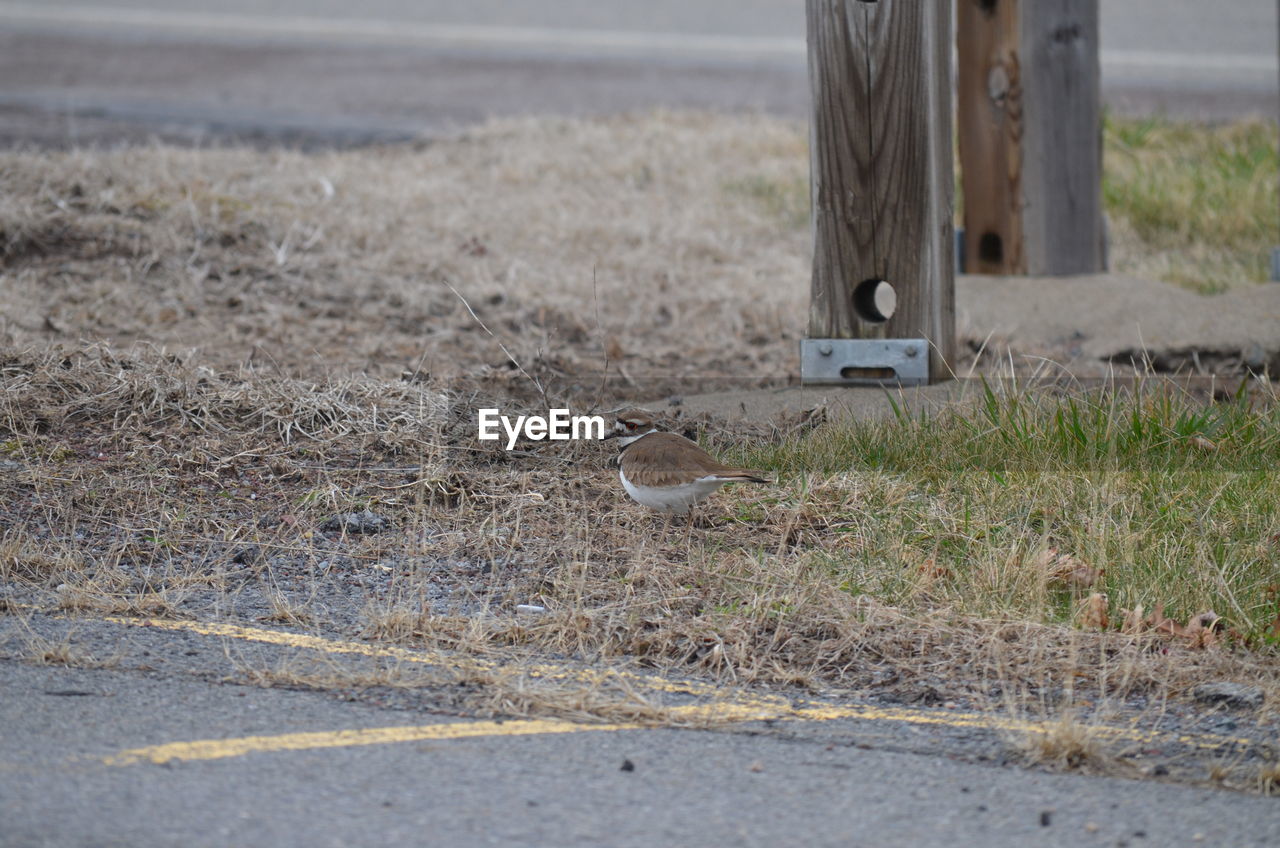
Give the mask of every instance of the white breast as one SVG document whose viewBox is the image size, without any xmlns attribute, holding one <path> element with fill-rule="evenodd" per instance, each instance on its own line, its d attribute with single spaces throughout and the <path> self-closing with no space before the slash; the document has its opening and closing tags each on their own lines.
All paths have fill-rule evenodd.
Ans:
<svg viewBox="0 0 1280 848">
<path fill-rule="evenodd" d="M 694 504 L 704 499 L 721 487 L 727 481 L 710 476 L 701 478 L 691 482 L 669 487 L 652 487 L 633 484 L 627 478 L 624 472 L 620 471 L 620 478 L 624 488 L 633 500 L 647 507 L 660 511 L 682 514 L 688 512 Z"/>
</svg>

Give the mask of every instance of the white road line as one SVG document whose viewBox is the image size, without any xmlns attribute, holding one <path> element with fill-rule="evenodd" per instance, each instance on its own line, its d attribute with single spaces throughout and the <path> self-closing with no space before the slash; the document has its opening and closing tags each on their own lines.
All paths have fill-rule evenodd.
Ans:
<svg viewBox="0 0 1280 848">
<path fill-rule="evenodd" d="M 484 25 L 442 24 L 408 21 L 262 15 L 80 6 L 49 6 L 36 3 L 0 2 L 0 24 L 93 26 L 121 29 L 378 43 L 456 47 L 519 47 L 535 49 L 616 50 L 632 53 L 729 56 L 802 60 L 807 51 L 804 38 L 770 37 Z M 1104 67 L 1131 70 L 1277 73 L 1276 55 L 1196 53 L 1103 49 L 1099 56 Z"/>
<path fill-rule="evenodd" d="M 1276 55 L 1248 54 L 1172 53 L 1168 52 L 1101 49 L 1100 61 L 1104 65 L 1151 69 L 1182 69 L 1216 71 L 1254 71 L 1276 73 L 1280 63 Z"/>
<path fill-rule="evenodd" d="M 424 23 L 408 21 L 183 12 L 143 9 L 108 9 L 74 6 L 45 7 L 39 4 L 0 2 L 0 20 L 44 24 L 66 24 L 139 28 L 170 31 L 215 32 L 263 36 L 312 37 L 330 39 L 455 46 L 505 46 L 547 48 L 621 49 L 638 51 L 789 56 L 803 56 L 806 48 L 804 39 L 773 38 L 624 31 Z"/>
</svg>

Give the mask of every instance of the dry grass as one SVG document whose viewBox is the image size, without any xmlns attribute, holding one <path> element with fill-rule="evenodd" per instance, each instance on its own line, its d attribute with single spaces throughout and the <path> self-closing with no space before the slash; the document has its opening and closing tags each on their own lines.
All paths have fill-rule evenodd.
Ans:
<svg viewBox="0 0 1280 848">
<path fill-rule="evenodd" d="M 598 683 L 567 685 L 563 682 L 532 677 L 517 670 L 504 670 L 467 679 L 465 683 L 475 689 L 464 701 L 467 708 L 482 715 L 551 718 L 577 722 L 601 722 L 656 727 L 709 727 L 731 724 L 733 719 L 717 719 L 712 712 L 694 713 L 664 704 L 651 693 L 645 693 L 624 685 L 603 686 Z"/>
<path fill-rule="evenodd" d="M 494 655 L 533 651 L 594 658 L 627 657 L 728 682 L 857 688 L 926 702 L 936 691 L 980 701 L 1007 691 L 1032 702 L 1071 688 L 1113 697 L 1178 695 L 1203 679 L 1249 679 L 1277 692 L 1274 651 L 1259 643 L 1203 649 L 1155 631 L 1086 633 L 1071 626 L 1072 575 L 1093 569 L 1045 548 L 1055 542 L 1098 564 L 1114 582 L 1125 569 L 1103 558 L 1111 538 L 1131 538 L 1117 517 L 1141 523 L 1144 498 L 1068 463 L 1061 473 L 1015 481 L 1007 468 L 991 466 L 986 500 L 956 496 L 982 479 L 955 475 L 946 464 L 955 450 L 981 447 L 940 424 L 884 422 L 851 433 L 831 425 L 789 438 L 784 430 L 739 433 L 716 449 L 731 456 L 756 435 L 774 443 L 764 463 L 781 473 L 781 486 L 728 492 L 711 511 L 710 526 L 665 533 L 663 522 L 620 497 L 603 446 L 546 442 L 514 456 L 478 442 L 455 388 L 369 381 L 326 387 L 261 373 L 203 374 L 180 391 L 152 392 L 192 366 L 154 352 L 122 356 L 99 346 L 74 353 L 12 355 L 5 367 L 8 454 L 23 466 L 1 479 L 10 527 L 2 552 L 6 583 L 53 607 L 144 615 L 236 614 L 229 572 L 238 568 L 267 586 L 266 617 L 314 627 L 316 599 L 352 606 L 350 622 L 368 638 Z M 1219 592 L 1219 580 L 1197 589 L 1173 571 L 1146 586 L 1168 588 L 1169 596 L 1128 596 L 1111 583 L 1116 602 L 1168 600 L 1171 615 Z M 353 537 L 319 529 L 336 512 L 369 508 L 389 518 L 391 531 Z M 486 708 L 534 711 L 528 686 L 491 688 Z M 1204 538 L 1212 505 L 1205 502 L 1198 526 L 1168 514 L 1168 538 Z M 1221 574 L 1236 603 L 1268 602 L 1262 586 L 1243 594 L 1235 567 Z M 1047 484 L 1059 517 L 1027 509 L 1027 492 Z M 915 482 L 902 471 L 927 448 L 934 461 Z M 1223 515 L 1267 516 L 1245 502 L 1226 500 Z M 903 469 L 881 468 L 889 445 L 903 451 Z M 544 616 L 512 615 L 516 603 L 543 604 Z M 602 714 L 628 699 L 611 696 L 582 713 Z M 22 418 L 18 410 L 41 407 L 52 426 Z M 1227 521 L 1230 533 L 1263 533 L 1254 524 Z M 229 401 L 227 386 L 253 386 L 253 395 Z M 1237 629 L 1254 619 L 1225 613 Z M 306 426 L 287 424 L 294 407 Z M 1077 495 L 1058 499 L 1066 483 Z"/>
<path fill-rule="evenodd" d="M 418 666 L 407 666 L 391 663 L 358 666 L 288 657 L 268 666 L 238 662 L 236 680 L 262 688 L 284 688 L 330 690 L 365 690 L 373 688 L 400 688 L 413 689 L 441 685 L 443 680 L 439 672 Z"/>
<path fill-rule="evenodd" d="M 278 592 L 272 592 L 269 597 L 270 608 L 267 614 L 261 617 L 262 621 L 306 628 L 313 627 L 317 624 L 317 617 L 306 602 L 298 602 L 286 595 Z"/>
<path fill-rule="evenodd" d="M 1238 494 L 1223 476 L 1173 477 L 1173 511 L 1143 479 L 1082 473 L 1078 459 L 1017 432 L 1041 419 L 958 420 L 934 429 L 901 420 L 858 431 L 785 420 L 705 439 L 727 457 L 753 455 L 780 474 L 779 486 L 722 494 L 707 526 L 674 533 L 621 496 L 605 450 L 595 444 L 525 443 L 513 455 L 475 439 L 476 406 L 528 412 L 547 400 L 478 326 L 452 284 L 552 398 L 579 409 L 724 384 L 775 382 L 791 368 L 805 310 L 807 236 L 796 215 L 806 142 L 796 127 L 772 120 L 665 114 L 584 122 L 503 122 L 427 148 L 318 154 L 160 150 L 0 155 L 0 421 L 0 581 L 38 603 L 88 613 L 242 616 L 363 633 L 368 638 L 497 655 L 546 651 L 601 662 L 622 656 L 723 681 L 854 688 L 920 701 L 942 690 L 979 701 L 1007 691 L 1031 700 L 1069 689 L 1166 697 L 1207 678 L 1256 680 L 1275 696 L 1278 686 L 1263 569 L 1276 512 L 1258 509 L 1275 481 Z M 1070 618 L 1090 572 L 1105 574 L 1111 611 L 1163 602 L 1183 620 L 1209 603 L 1246 637 L 1205 650 L 1150 629 L 1083 633 Z M 616 692 L 603 699 L 518 679 L 484 682 L 486 710 L 644 717 L 652 707 Z M 1221 448 L 1197 462 L 1245 460 L 1275 452 L 1274 423 L 1260 411 L 1223 423 L 1224 433 L 1177 430 L 1177 415 L 1138 450 L 1185 455 L 1189 439 L 1211 437 Z M 333 516 L 365 509 L 386 518 L 387 530 L 365 536 L 324 530 Z M 266 671 L 262 680 L 338 686 L 336 674 L 286 668 Z M 1170 543 L 1153 571 L 1142 523 L 1149 516 Z M 990 462 L 957 474 L 967 450 L 1025 462 L 1021 471 Z M 1193 542 L 1195 520 L 1222 531 L 1221 544 Z M 513 616 L 517 603 L 545 605 L 545 616 Z M 359 685 L 394 685 L 389 671 L 375 671 Z M 1055 474 L 1029 473 L 1047 457 Z"/>
<path fill-rule="evenodd" d="M 266 665 L 238 662 L 236 680 L 258 687 L 353 691 L 384 690 L 432 690 L 443 705 L 475 715 L 558 719 L 576 722 L 600 722 L 669 727 L 711 727 L 733 723 L 733 716 L 717 717 L 715 710 L 696 710 L 663 704 L 654 693 L 640 691 L 624 679 L 569 682 L 532 673 L 524 663 L 497 664 L 460 662 L 454 665 L 429 667 L 390 660 L 362 663 L 294 656 Z"/>
<path fill-rule="evenodd" d="M 1259 768 L 1257 778 L 1257 788 L 1260 793 L 1267 796 L 1280 794 L 1280 763 L 1270 763 Z"/>
<path fill-rule="evenodd" d="M 93 339 L 123 344 L 144 340 L 171 350 L 202 349 L 201 363 L 228 370 L 254 362 L 293 376 L 479 374 L 499 394 L 528 390 L 493 340 L 479 328 L 448 286 L 453 285 L 522 362 L 554 392 L 587 394 L 610 359 L 610 399 L 773 382 L 794 369 L 794 347 L 803 332 L 808 279 L 807 150 L 803 127 L 772 118 L 662 113 L 594 121 L 508 120 L 427 147 L 317 154 L 135 148 L 115 152 L 0 153 L 0 340 L 12 347 Z M 1275 155 L 1271 128 L 1261 124 L 1210 129 L 1112 119 L 1107 126 L 1107 191 L 1116 268 L 1214 291 L 1259 279 L 1275 233 Z"/>
<path fill-rule="evenodd" d="M 1064 711 L 1061 715 L 1029 733 L 1016 744 L 1018 748 L 1030 762 L 1064 770 L 1102 771 L 1114 767 L 1114 758 L 1106 754 L 1106 747 L 1097 729 L 1080 720 L 1069 711 Z"/>
<path fill-rule="evenodd" d="M 102 616 L 119 615 L 138 617 L 173 617 L 177 608 L 165 593 L 148 591 L 126 594 L 110 594 L 88 587 L 64 585 L 58 591 L 57 608 L 64 611 Z"/>
<path fill-rule="evenodd" d="M 1280 221 L 1277 217 L 1278 162 L 1276 128 L 1273 122 L 1250 121 L 1210 128 L 1171 122 L 1165 119 L 1125 120 L 1112 118 L 1106 123 L 1104 194 L 1113 229 L 1113 266 L 1119 271 L 1166 280 L 1206 294 L 1267 280 L 1269 251 L 1280 242 Z"/>
<path fill-rule="evenodd" d="M 27 639 L 20 655 L 25 661 L 38 665 L 49 666 L 62 666 L 87 669 L 99 669 L 112 667 L 117 664 L 115 659 L 101 659 L 75 645 L 71 633 L 55 641 L 32 633 Z"/>
<path fill-rule="evenodd" d="M 604 363 L 606 343 L 637 392 L 658 395 L 715 374 L 748 381 L 785 372 L 803 324 L 807 252 L 804 229 L 780 232 L 770 209 L 744 199 L 736 186 L 804 165 L 805 139 L 795 126 L 774 120 L 662 114 L 591 122 L 535 121 L 500 123 L 427 148 L 320 154 L 135 149 L 110 153 L 0 154 L 0 250 L 7 284 L 0 291 L 0 338 L 12 346 L 78 339 L 146 340 L 171 349 L 202 348 L 203 360 L 227 368 L 254 361 L 294 374 L 368 373 L 377 375 L 483 373 L 500 388 L 512 380 L 504 356 L 445 285 L 453 284 L 523 363 L 554 388 L 567 388 Z M 730 355 L 711 339 L 689 346 L 708 322 L 720 336 L 748 342 Z"/>
</svg>

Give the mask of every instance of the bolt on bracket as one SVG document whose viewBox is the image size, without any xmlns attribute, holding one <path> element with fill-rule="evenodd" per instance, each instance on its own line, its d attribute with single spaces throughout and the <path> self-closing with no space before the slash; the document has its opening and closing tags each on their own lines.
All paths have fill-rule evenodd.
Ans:
<svg viewBox="0 0 1280 848">
<path fill-rule="evenodd" d="M 801 383 L 807 385 L 823 384 L 836 385 L 896 385 L 907 386 L 926 385 L 929 381 L 929 342 L 925 339 L 803 339 L 801 343 Z"/>
</svg>

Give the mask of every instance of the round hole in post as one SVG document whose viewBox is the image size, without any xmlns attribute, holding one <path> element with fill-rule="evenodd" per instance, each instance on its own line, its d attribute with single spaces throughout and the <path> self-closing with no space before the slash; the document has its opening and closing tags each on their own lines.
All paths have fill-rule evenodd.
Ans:
<svg viewBox="0 0 1280 848">
<path fill-rule="evenodd" d="M 976 0 L 976 2 L 982 12 L 989 16 L 993 15 L 995 12 L 998 0 Z"/>
<path fill-rule="evenodd" d="M 873 323 L 883 323 L 891 317 L 896 309 L 896 292 L 887 281 L 875 278 L 863 281 L 855 288 L 853 294 L 853 304 L 855 312 L 862 320 Z"/>
<path fill-rule="evenodd" d="M 997 233 L 987 232 L 980 237 L 978 249 L 978 257 L 980 262 L 987 264 L 993 264 L 1000 265 L 1003 261 L 1003 244 L 1002 239 Z"/>
</svg>

